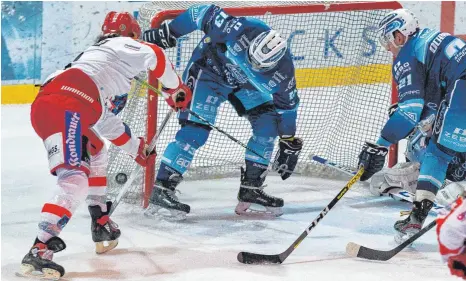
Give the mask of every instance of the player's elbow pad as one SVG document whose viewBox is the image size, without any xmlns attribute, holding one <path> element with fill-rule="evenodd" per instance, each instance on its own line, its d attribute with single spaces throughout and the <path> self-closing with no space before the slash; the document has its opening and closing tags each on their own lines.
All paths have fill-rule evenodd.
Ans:
<svg viewBox="0 0 466 281">
<path fill-rule="evenodd" d="M 139 140 L 136 138 L 132 137 L 131 131 L 127 124 L 123 123 L 125 129 L 123 133 L 118 137 L 110 140 L 113 144 L 119 147 L 129 154 L 134 157 L 137 153 L 139 144 Z"/>
<path fill-rule="evenodd" d="M 422 112 L 423 106 L 423 102 L 421 99 L 419 103 L 416 99 L 415 101 L 409 101 L 399 105 L 398 109 L 393 114 L 387 122 L 384 127 L 381 134 L 382 138 L 392 143 L 396 143 L 400 140 L 408 136 L 415 127 L 419 120 Z"/>
</svg>

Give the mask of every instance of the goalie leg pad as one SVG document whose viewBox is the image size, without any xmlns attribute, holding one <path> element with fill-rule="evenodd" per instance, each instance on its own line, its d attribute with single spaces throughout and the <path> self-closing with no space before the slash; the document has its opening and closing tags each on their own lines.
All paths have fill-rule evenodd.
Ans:
<svg viewBox="0 0 466 281">
<path fill-rule="evenodd" d="M 295 168 L 297 164 L 298 158 L 303 146 L 303 142 L 301 138 L 294 137 L 290 139 L 281 139 L 279 145 L 279 149 L 276 154 L 274 163 L 273 164 L 273 169 L 277 171 L 281 176 L 282 179 L 285 180 L 291 176 L 291 173 Z M 287 170 L 286 172 L 283 170 Z"/>
<path fill-rule="evenodd" d="M 391 168 L 385 168 L 381 171 L 375 174 L 371 177 L 370 188 L 371 193 L 375 195 L 382 195 L 386 193 L 393 188 L 400 188 L 408 191 L 415 194 L 417 184 L 417 180 L 419 175 L 419 170 L 420 164 L 416 162 L 407 162 L 405 163 L 399 163 Z"/>
</svg>

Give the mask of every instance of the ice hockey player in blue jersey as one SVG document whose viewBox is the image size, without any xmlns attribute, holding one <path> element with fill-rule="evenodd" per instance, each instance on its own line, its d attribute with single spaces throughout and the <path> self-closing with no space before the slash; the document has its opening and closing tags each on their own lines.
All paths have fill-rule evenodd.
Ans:
<svg viewBox="0 0 466 281">
<path fill-rule="evenodd" d="M 143 37 L 145 41 L 167 48 L 176 46 L 177 38 L 197 30 L 203 31 L 204 35 L 193 52 L 183 76 L 184 81 L 191 87 L 194 95 L 189 108 L 214 124 L 220 104 L 228 100 L 236 110 L 239 116 L 247 117 L 252 127 L 253 134 L 248 143 L 248 147 L 264 156 L 265 160 L 247 150 L 245 155 L 246 169 L 242 171 L 240 189 L 238 195 L 239 202 L 235 210 L 236 214 L 245 214 L 251 211 L 257 211 L 278 216 L 282 214 L 283 199 L 271 196 L 263 192 L 263 185 L 276 137 L 280 137 L 279 150 L 275 158 L 274 167 L 282 167 L 278 171 L 283 179 L 288 178 L 296 165 L 299 153 L 302 147 L 302 139 L 295 137 L 298 100 L 292 58 L 287 46 L 287 41 L 263 22 L 257 19 L 231 16 L 218 6 L 212 5 L 197 5 L 192 6 L 169 23 L 165 22 L 158 28 L 145 31 Z M 182 112 L 179 116 L 181 128 L 165 151 L 157 175 L 155 185 L 146 214 L 155 214 L 161 209 L 168 209 L 173 219 L 184 219 L 190 211 L 190 206 L 180 202 L 174 194 L 175 189 L 182 179 L 197 150 L 206 142 L 211 128 L 204 123 L 186 112 Z M 250 208 L 251 204 L 264 206 L 266 211 Z"/>
<path fill-rule="evenodd" d="M 359 163 L 365 166 L 365 172 L 360 180 L 367 180 L 375 173 L 382 169 L 389 146 L 406 137 L 420 121 L 433 114 L 436 116 L 433 128 L 433 134 L 429 141 L 421 165 L 412 212 L 407 218 L 396 222 L 394 227 L 398 234 L 407 238 L 420 230 L 433 204 L 435 196 L 445 179 L 447 168 L 453 157 L 458 152 L 466 152 L 466 44 L 460 39 L 449 34 L 427 28 L 421 29 L 417 19 L 413 13 L 404 8 L 388 13 L 379 25 L 380 39 L 382 46 L 396 57 L 393 64 L 393 76 L 398 86 L 398 107 L 383 127 L 379 140 L 375 143 L 366 142 L 359 156 Z"/>
</svg>

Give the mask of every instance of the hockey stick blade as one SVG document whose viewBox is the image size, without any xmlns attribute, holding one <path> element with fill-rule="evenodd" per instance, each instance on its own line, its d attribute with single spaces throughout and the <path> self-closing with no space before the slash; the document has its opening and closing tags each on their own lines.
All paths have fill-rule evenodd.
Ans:
<svg viewBox="0 0 466 281">
<path fill-rule="evenodd" d="M 239 252 L 237 256 L 237 260 L 242 263 L 247 264 L 281 264 L 284 260 L 280 259 L 280 255 L 266 255 L 247 252 Z"/>
<path fill-rule="evenodd" d="M 429 224 L 425 227 L 420 230 L 419 232 L 412 236 L 401 244 L 394 248 L 390 250 L 379 250 L 373 249 L 351 242 L 347 244 L 346 251 L 347 255 L 360 258 L 371 260 L 386 261 L 390 259 L 396 255 L 405 248 L 431 229 L 436 225 L 436 219 Z"/>
</svg>

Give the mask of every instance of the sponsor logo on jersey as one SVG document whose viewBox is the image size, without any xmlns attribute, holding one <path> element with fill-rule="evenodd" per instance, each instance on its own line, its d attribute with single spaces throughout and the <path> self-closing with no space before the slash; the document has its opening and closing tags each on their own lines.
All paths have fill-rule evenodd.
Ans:
<svg viewBox="0 0 466 281">
<path fill-rule="evenodd" d="M 57 154 L 59 151 L 58 145 L 55 145 L 49 149 L 48 152 L 48 157 L 49 159 L 53 156 Z"/>
<path fill-rule="evenodd" d="M 395 80 L 398 80 L 399 78 L 400 77 L 407 72 L 411 71 L 411 68 L 409 62 L 407 62 L 402 65 L 401 64 L 400 60 L 398 63 L 394 65 L 394 72 Z"/>
<path fill-rule="evenodd" d="M 444 39 L 451 34 L 447 33 L 441 33 L 437 35 L 431 43 L 429 47 L 429 50 L 433 53 L 435 53 Z"/>
<path fill-rule="evenodd" d="M 274 87 L 276 87 L 282 82 L 289 77 L 281 73 L 277 71 L 276 70 L 274 74 L 273 74 L 271 79 L 266 83 L 262 83 L 261 85 L 269 91 L 272 91 Z"/>
<path fill-rule="evenodd" d="M 191 17 L 193 22 L 197 22 L 199 20 L 200 6 L 201 5 L 194 5 L 196 6 L 192 6 L 190 10 L 191 12 Z"/>
<path fill-rule="evenodd" d="M 225 73 L 227 77 L 229 83 L 232 83 L 230 75 L 239 83 L 242 84 L 244 84 L 248 82 L 248 77 L 244 74 L 239 66 L 228 63 L 226 63 L 226 69 Z"/>
<path fill-rule="evenodd" d="M 81 164 L 81 131 L 80 114 L 76 112 L 66 111 L 65 116 L 65 127 L 66 131 L 65 142 L 65 162 L 72 166 L 80 166 Z"/>
<path fill-rule="evenodd" d="M 179 156 L 176 159 L 176 164 L 184 168 L 188 168 L 191 162 L 191 161 L 183 157 Z"/>
<path fill-rule="evenodd" d="M 445 136 L 457 141 L 462 142 L 466 142 L 466 129 L 460 128 L 455 128 L 454 132 L 453 133 L 445 132 Z"/>
<path fill-rule="evenodd" d="M 243 23 L 239 22 L 239 18 L 234 18 L 233 20 L 229 21 L 227 25 L 226 25 L 222 31 L 228 33 L 228 35 L 231 31 L 233 29 L 237 31 L 239 30 Z"/>
<path fill-rule="evenodd" d="M 409 91 L 403 92 L 399 94 L 399 99 L 401 100 L 406 97 L 409 96 L 414 95 L 418 95 L 420 94 L 420 90 L 411 90 Z"/>
<path fill-rule="evenodd" d="M 79 96 L 83 98 L 91 103 L 94 103 L 94 99 L 83 92 L 74 88 L 64 85 L 61 88 L 61 90 L 70 92 Z"/>
</svg>

